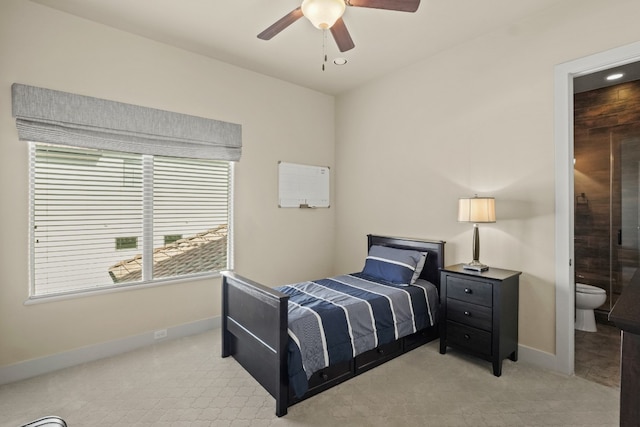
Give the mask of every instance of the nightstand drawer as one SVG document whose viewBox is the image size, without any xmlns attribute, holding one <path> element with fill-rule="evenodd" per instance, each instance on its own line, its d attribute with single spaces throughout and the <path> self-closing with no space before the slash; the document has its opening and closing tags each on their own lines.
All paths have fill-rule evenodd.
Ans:
<svg viewBox="0 0 640 427">
<path fill-rule="evenodd" d="M 484 331 L 453 322 L 447 322 L 446 329 L 448 343 L 453 346 L 457 346 L 485 356 L 491 356 L 492 333 Z"/>
<path fill-rule="evenodd" d="M 447 318 L 453 321 L 488 331 L 492 331 L 492 309 L 490 308 L 453 299 L 447 299 Z"/>
<path fill-rule="evenodd" d="M 469 280 L 464 278 L 452 276 L 447 276 L 447 295 L 448 297 L 475 304 L 479 304 L 488 307 L 492 307 L 492 287 L 491 283 L 484 282 L 473 280 Z"/>
</svg>

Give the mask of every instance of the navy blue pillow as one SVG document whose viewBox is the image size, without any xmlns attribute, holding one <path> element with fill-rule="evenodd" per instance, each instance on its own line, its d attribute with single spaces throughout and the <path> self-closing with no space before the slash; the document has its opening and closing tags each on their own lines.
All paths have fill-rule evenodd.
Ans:
<svg viewBox="0 0 640 427">
<path fill-rule="evenodd" d="M 416 271 L 417 266 L 421 270 L 424 265 L 426 254 L 418 251 L 393 248 L 384 246 L 375 245 L 370 248 L 362 273 L 371 277 L 395 284 L 408 285 L 414 282 L 420 276 L 420 271 Z"/>
</svg>

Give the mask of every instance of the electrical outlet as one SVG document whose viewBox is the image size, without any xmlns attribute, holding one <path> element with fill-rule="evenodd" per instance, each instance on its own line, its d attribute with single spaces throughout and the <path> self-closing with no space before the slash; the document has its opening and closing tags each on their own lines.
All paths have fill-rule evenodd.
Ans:
<svg viewBox="0 0 640 427">
<path fill-rule="evenodd" d="M 158 330 L 154 332 L 154 339 L 159 339 L 166 338 L 167 336 L 167 329 L 161 329 L 163 330 Z"/>
</svg>

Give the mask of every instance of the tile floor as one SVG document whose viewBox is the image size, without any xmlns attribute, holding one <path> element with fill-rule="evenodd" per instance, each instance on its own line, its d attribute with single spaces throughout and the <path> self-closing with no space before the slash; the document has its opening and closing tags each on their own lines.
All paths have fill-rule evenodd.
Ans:
<svg viewBox="0 0 640 427">
<path fill-rule="evenodd" d="M 607 386 L 619 389 L 620 379 L 620 330 L 613 325 L 597 324 L 598 332 L 594 333 L 575 330 L 575 375 Z"/>
<path fill-rule="evenodd" d="M 220 330 L 216 329 L 199 335 L 158 343 L 145 348 L 0 387 L 0 426 L 13 427 L 45 415 L 59 415 L 72 427 L 130 426 L 439 426 L 618 426 L 619 390 L 575 376 L 570 377 L 541 369 L 527 363 L 505 360 L 501 378 L 493 377 L 490 363 L 450 350 L 444 355 L 439 354 L 437 341 L 421 347 L 325 392 L 289 408 L 289 414 L 281 419 L 274 416 L 275 402 L 233 359 L 220 357 Z"/>
</svg>

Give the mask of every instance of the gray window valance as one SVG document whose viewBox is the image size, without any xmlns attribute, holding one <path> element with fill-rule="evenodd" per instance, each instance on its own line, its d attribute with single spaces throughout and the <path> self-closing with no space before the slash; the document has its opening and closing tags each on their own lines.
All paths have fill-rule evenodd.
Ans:
<svg viewBox="0 0 640 427">
<path fill-rule="evenodd" d="M 12 87 L 12 108 L 20 140 L 50 143 L 134 153 L 219 160 L 238 161 L 241 155 L 241 125 L 177 113 L 63 92 L 14 83 Z"/>
</svg>

